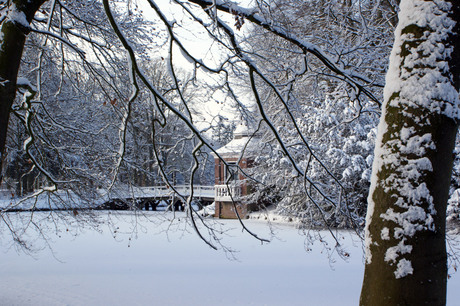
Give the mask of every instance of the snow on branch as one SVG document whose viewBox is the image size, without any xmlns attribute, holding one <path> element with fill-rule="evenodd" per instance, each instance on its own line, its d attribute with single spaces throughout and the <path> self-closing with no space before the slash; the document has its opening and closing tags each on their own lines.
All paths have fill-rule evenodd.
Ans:
<svg viewBox="0 0 460 306">
<path fill-rule="evenodd" d="M 193 0 L 192 0 L 188 1 L 194 3 L 200 6 L 205 10 L 212 6 L 215 6 L 217 10 L 232 14 L 236 12 L 237 13 L 252 23 L 259 26 L 268 31 L 299 47 L 305 54 L 308 53 L 312 54 L 334 73 L 342 77 L 344 81 L 357 88 L 370 99 L 379 105 L 381 104 L 377 97 L 365 87 L 371 83 L 374 86 L 383 87 L 383 84 L 372 83 L 373 81 L 353 71 L 344 69 L 335 63 L 336 61 L 328 56 L 320 47 L 316 45 L 299 38 L 282 27 L 269 20 L 262 16 L 265 15 L 257 9 L 249 9 L 242 7 L 234 2 L 228 1 Z M 359 82 L 365 82 L 363 84 Z"/>
</svg>

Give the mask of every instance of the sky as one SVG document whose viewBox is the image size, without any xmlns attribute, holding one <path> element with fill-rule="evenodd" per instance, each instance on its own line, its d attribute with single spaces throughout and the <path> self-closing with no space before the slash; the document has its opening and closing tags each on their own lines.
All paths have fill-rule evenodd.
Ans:
<svg viewBox="0 0 460 306">
<path fill-rule="evenodd" d="M 173 4 L 168 0 L 158 0 L 154 2 L 159 6 L 170 22 L 176 21 L 175 31 L 184 46 L 191 55 L 213 68 L 217 68 L 223 61 L 227 59 L 226 50 L 213 41 L 199 24 L 191 20 L 178 5 Z M 239 117 L 232 103 L 227 100 L 227 92 L 217 91 L 212 95 L 211 99 L 206 95 L 206 99 L 200 103 L 200 111 L 202 116 L 200 124 L 198 119 L 198 126 L 202 129 L 206 129 L 213 120 L 217 114 L 231 121 L 239 120 Z M 174 68 L 184 71 L 187 75 L 191 76 L 194 66 L 179 49 L 176 45 L 173 50 Z M 200 68 L 197 72 L 198 78 L 212 86 L 222 82 L 218 77 L 212 76 Z M 147 1 L 137 1 L 137 2 L 145 17 L 151 20 L 155 20 L 155 14 Z M 247 88 L 235 93 L 250 105 L 252 98 L 247 93 Z M 234 21 L 228 14 L 222 14 L 221 18 L 226 21 L 232 28 Z M 169 50 L 165 48 L 161 51 L 160 56 L 166 60 L 169 59 Z M 235 34 L 243 34 L 248 32 L 248 26 L 246 23 L 239 32 L 235 30 Z M 202 12 L 196 15 L 206 21 L 209 17 Z M 164 30 L 164 24 L 158 27 Z M 152 50 L 153 54 L 158 54 L 156 50 Z"/>
</svg>

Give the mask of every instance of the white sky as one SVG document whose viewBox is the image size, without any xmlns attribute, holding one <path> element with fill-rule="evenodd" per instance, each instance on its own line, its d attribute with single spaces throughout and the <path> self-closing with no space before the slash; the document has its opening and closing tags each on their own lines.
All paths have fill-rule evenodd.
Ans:
<svg viewBox="0 0 460 306">
<path fill-rule="evenodd" d="M 176 28 L 176 32 L 184 45 L 191 54 L 199 59 L 201 59 L 208 65 L 212 67 L 217 67 L 219 62 L 225 58 L 224 50 L 215 42 L 210 39 L 207 34 L 197 23 L 190 20 L 183 14 L 182 9 L 177 6 L 172 4 L 169 0 L 156 0 L 156 2 L 170 21 L 174 20 L 181 24 L 181 28 Z M 224 93 L 215 92 L 212 96 L 214 101 L 206 99 L 200 107 L 204 121 L 200 127 L 205 129 L 217 114 L 227 118 L 231 121 L 238 120 L 239 116 L 228 102 Z M 188 60 L 184 58 L 178 48 L 174 48 L 173 55 L 175 68 L 180 68 L 191 72 L 193 67 Z M 146 1 L 142 1 L 138 0 L 137 2 L 146 16 L 151 16 L 155 14 Z M 212 84 L 210 77 L 205 75 L 205 73 L 200 73 L 200 78 Z M 167 50 L 162 50 L 162 57 L 168 58 Z M 234 22 L 231 16 L 223 19 L 228 19 L 231 26 Z M 246 24 L 241 31 L 235 31 L 239 34 L 245 32 Z M 240 91 L 235 93 L 239 95 L 243 95 Z M 203 12 L 200 17 L 206 18 Z"/>
</svg>

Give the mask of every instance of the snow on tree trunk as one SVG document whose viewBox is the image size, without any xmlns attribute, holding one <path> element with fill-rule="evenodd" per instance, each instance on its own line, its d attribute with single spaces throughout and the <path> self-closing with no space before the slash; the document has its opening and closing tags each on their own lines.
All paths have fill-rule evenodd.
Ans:
<svg viewBox="0 0 460 306">
<path fill-rule="evenodd" d="M 458 3 L 446 1 L 402 0 L 389 69 L 386 80 L 382 116 L 379 124 L 366 224 L 366 265 L 360 305 L 444 305 L 446 301 L 447 259 L 445 243 L 445 224 L 447 200 L 453 161 L 453 151 L 458 119 L 458 68 L 453 59 L 458 58 L 458 38 L 453 34 L 459 30 L 454 19 L 459 19 Z"/>
<path fill-rule="evenodd" d="M 16 93 L 16 81 L 19 69 L 26 36 L 29 31 L 29 25 L 35 13 L 45 0 L 17 0 L 9 2 L 0 9 L 0 173 L 1 171 L 8 127 L 10 109 L 14 101 Z"/>
</svg>

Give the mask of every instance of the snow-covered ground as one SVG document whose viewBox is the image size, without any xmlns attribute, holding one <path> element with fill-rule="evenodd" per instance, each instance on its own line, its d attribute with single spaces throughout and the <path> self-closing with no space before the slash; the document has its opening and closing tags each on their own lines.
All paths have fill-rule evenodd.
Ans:
<svg viewBox="0 0 460 306">
<path fill-rule="evenodd" d="M 175 230 L 177 222 L 146 222 L 141 219 L 133 219 L 130 213 L 124 212 L 114 228 L 120 227 L 115 234 L 102 225 L 102 233 L 86 229 L 76 237 L 64 230 L 53 238 L 52 245 L 54 256 L 47 249 L 37 253 L 33 257 L 15 252 L 14 248 L 7 248 L 10 240 L 4 231 L 1 236 L 0 269 L 0 305 L 236 305 L 358 305 L 363 270 L 362 249 L 360 242 L 352 235 L 345 232 L 342 240 L 351 256 L 346 262 L 338 258 L 332 265 L 320 242 L 314 245 L 312 252 L 305 252 L 304 239 L 292 225 L 276 225 L 276 237 L 270 244 L 263 244 L 243 232 L 235 220 L 227 220 L 223 222 L 226 228 L 232 228 L 223 243 L 239 251 L 235 254 L 238 260 L 229 260 L 225 252 L 212 250 L 201 241 L 193 231 Z M 455 274 L 449 281 L 448 305 L 460 305 L 460 276 Z M 269 236 L 267 225 L 261 221 L 247 220 L 246 224 L 250 229 L 264 237 Z M 178 213 L 175 220 L 184 219 L 183 214 Z M 138 234 L 130 235 L 133 225 Z M 146 212 L 150 215 L 162 214 L 158 212 Z"/>
</svg>

